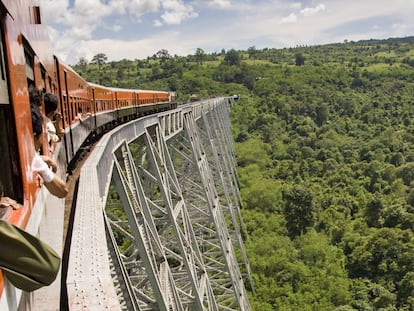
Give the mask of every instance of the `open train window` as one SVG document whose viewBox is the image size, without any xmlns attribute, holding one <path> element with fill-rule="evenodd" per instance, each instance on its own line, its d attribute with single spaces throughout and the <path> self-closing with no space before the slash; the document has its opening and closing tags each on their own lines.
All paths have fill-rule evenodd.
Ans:
<svg viewBox="0 0 414 311">
<path fill-rule="evenodd" d="M 42 89 L 44 93 L 47 91 L 46 86 L 46 72 L 45 68 L 41 65 L 41 81 Z M 49 89 L 50 91 L 52 90 L 50 89 Z"/>
<path fill-rule="evenodd" d="M 40 7 L 38 6 L 34 6 L 29 9 L 30 11 L 30 19 L 32 24 L 41 24 L 41 20 Z"/>
<path fill-rule="evenodd" d="M 0 179 L 4 188 L 4 194 L 15 199 L 21 203 L 23 200 L 23 189 L 20 176 L 21 176 L 19 160 L 19 156 L 17 142 L 16 128 L 13 115 L 13 107 L 10 102 L 8 78 L 8 69 L 5 50 L 4 25 L 5 15 L 4 11 L 0 9 L 0 148 L 1 152 L 0 161 Z"/>
<path fill-rule="evenodd" d="M 34 55 L 26 49 L 25 48 L 25 52 L 26 70 L 26 74 L 28 85 L 29 86 L 35 86 L 34 73 Z"/>
<path fill-rule="evenodd" d="M 4 47 L 3 43 L 3 39 L 1 37 L 0 48 L 0 104 L 9 103 L 9 98 L 8 87 L 6 69 Z M 2 30 L 1 28 L 1 32 L 2 34 Z"/>
<path fill-rule="evenodd" d="M 52 93 L 57 94 L 57 91 L 55 86 L 52 82 L 52 80 L 50 76 L 48 76 L 48 80 L 49 90 L 51 90 Z"/>
</svg>

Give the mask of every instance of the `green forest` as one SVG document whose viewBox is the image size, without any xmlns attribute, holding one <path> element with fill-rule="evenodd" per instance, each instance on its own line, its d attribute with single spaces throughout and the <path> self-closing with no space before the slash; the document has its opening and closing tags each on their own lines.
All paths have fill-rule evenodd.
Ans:
<svg viewBox="0 0 414 311">
<path fill-rule="evenodd" d="M 181 102 L 194 98 L 239 95 L 231 111 L 241 193 L 245 244 L 255 285 L 255 295 L 252 291 L 249 298 L 253 310 L 333 310 L 337 311 L 414 310 L 414 37 L 385 39 L 279 49 L 269 48 L 257 49 L 253 46 L 244 51 L 231 50 L 208 54 L 198 47 L 193 56 L 170 56 L 167 50 L 161 50 L 146 59 L 108 62 L 105 54 L 98 54 L 91 60 L 82 59 L 72 68 L 90 81 L 109 86 L 176 91 Z"/>
</svg>

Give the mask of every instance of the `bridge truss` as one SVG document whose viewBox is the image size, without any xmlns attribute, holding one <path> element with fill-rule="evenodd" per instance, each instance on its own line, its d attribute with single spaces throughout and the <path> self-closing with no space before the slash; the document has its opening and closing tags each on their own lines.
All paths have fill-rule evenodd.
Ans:
<svg viewBox="0 0 414 311">
<path fill-rule="evenodd" d="M 245 284 L 253 289 L 248 262 L 243 244 L 241 232 L 243 227 L 229 114 L 231 99 L 220 98 L 196 103 L 126 124 L 105 136 L 95 148 L 81 172 L 67 279 L 68 298 L 70 310 L 114 309 L 124 310 L 250 310 Z"/>
</svg>

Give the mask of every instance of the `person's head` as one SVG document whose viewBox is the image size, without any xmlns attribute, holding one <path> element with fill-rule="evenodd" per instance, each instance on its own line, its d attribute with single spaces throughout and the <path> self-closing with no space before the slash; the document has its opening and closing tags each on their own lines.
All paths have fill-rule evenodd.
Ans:
<svg viewBox="0 0 414 311">
<path fill-rule="evenodd" d="M 54 94 L 50 93 L 46 93 L 44 96 L 45 112 L 47 116 L 49 116 L 57 110 L 58 104 L 58 99 Z"/>
<path fill-rule="evenodd" d="M 40 112 L 39 107 L 35 106 L 31 106 L 31 110 L 32 124 L 33 132 L 35 143 L 36 150 L 40 149 L 41 143 L 41 138 L 43 131 L 43 118 L 41 113 Z"/>
<path fill-rule="evenodd" d="M 42 91 L 38 89 L 33 86 L 30 86 L 29 89 L 29 96 L 30 104 L 36 106 L 40 107 L 41 105 L 43 96 L 42 95 Z"/>
</svg>

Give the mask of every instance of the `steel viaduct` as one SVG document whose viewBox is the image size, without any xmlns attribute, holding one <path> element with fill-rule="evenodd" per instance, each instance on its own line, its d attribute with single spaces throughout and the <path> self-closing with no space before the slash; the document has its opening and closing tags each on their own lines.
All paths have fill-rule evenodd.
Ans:
<svg viewBox="0 0 414 311">
<path fill-rule="evenodd" d="M 31 294 L 27 303 L 27 310 L 162 310 L 251 310 L 246 289 L 254 290 L 248 262 L 242 239 L 243 225 L 234 150 L 229 117 L 233 98 L 215 98 L 180 106 L 174 110 L 145 117 L 120 126 L 103 136 L 91 152 L 81 169 L 76 185 L 76 196 L 69 226 L 71 229 L 66 243 L 61 275 L 55 283 Z M 43 214 L 39 232 L 42 239 L 58 248 L 63 242 L 57 241 L 56 226 L 62 226 L 61 221 L 56 224 L 51 211 L 45 210 Z"/>
</svg>

